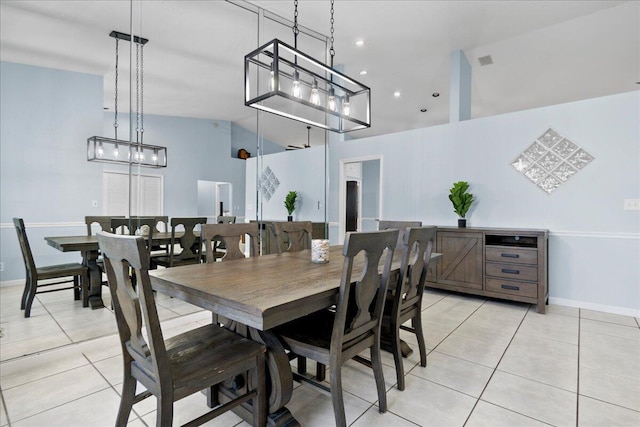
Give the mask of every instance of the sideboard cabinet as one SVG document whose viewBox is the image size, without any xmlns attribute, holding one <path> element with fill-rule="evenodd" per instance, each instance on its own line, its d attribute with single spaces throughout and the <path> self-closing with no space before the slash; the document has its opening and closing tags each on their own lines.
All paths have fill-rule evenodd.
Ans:
<svg viewBox="0 0 640 427">
<path fill-rule="evenodd" d="M 534 229 L 468 228 L 438 227 L 435 251 L 444 255 L 435 268 L 430 270 L 426 286 L 436 288 L 490 297 L 536 304 L 539 313 L 544 313 L 548 295 L 548 230 Z"/>
</svg>

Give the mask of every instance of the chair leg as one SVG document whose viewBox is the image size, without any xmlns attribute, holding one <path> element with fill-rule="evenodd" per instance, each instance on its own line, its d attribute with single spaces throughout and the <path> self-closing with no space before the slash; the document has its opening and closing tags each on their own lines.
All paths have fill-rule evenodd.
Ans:
<svg viewBox="0 0 640 427">
<path fill-rule="evenodd" d="M 321 382 L 325 380 L 326 376 L 326 367 L 324 364 L 318 363 L 316 365 L 316 377 L 317 381 Z"/>
<path fill-rule="evenodd" d="M 300 374 L 305 374 L 307 371 L 307 361 L 306 357 L 302 356 L 298 356 L 297 359 L 297 372 Z"/>
<path fill-rule="evenodd" d="M 27 277 L 25 280 L 25 284 L 23 293 L 21 301 L 21 310 L 24 310 L 26 306 L 27 297 L 29 292 L 29 287 L 30 279 L 27 273 Z"/>
<path fill-rule="evenodd" d="M 341 378 L 341 367 L 338 362 L 330 367 L 330 387 L 335 419 L 336 427 L 346 427 L 346 421 Z"/>
<path fill-rule="evenodd" d="M 252 403 L 253 407 L 253 427 L 261 427 L 266 425 L 267 411 L 266 380 L 266 362 L 264 353 L 261 353 L 256 357 L 257 361 L 257 382 L 256 386 L 257 390 L 257 396 L 254 398 Z"/>
<path fill-rule="evenodd" d="M 405 383 L 403 363 L 400 344 L 399 327 L 396 323 L 391 328 L 391 348 L 394 359 L 395 366 L 397 379 L 397 386 L 399 390 L 403 391 L 405 388 Z"/>
<path fill-rule="evenodd" d="M 173 400 L 172 396 L 167 393 L 163 393 L 162 390 L 157 397 L 157 412 L 156 427 L 172 427 L 173 421 Z"/>
<path fill-rule="evenodd" d="M 83 274 L 81 278 L 82 286 L 82 295 L 83 307 L 88 307 L 89 305 L 89 294 L 90 280 L 89 276 L 88 271 Z"/>
<path fill-rule="evenodd" d="M 374 340 L 374 344 L 371 348 L 371 360 L 378 394 L 379 406 L 379 412 L 384 414 L 387 410 L 387 404 L 385 382 L 382 367 L 380 349 L 380 336 L 377 334 Z"/>
<path fill-rule="evenodd" d="M 28 277 L 29 284 L 25 304 L 25 312 L 24 317 L 26 318 L 30 317 L 30 313 L 33 301 L 36 293 L 37 287 L 37 280 L 32 277 Z"/>
<path fill-rule="evenodd" d="M 412 324 L 418 343 L 420 355 L 420 363 L 421 367 L 426 367 L 427 363 L 426 348 L 426 344 L 423 331 L 420 311 L 412 318 Z"/>
<path fill-rule="evenodd" d="M 81 287 L 80 281 L 80 277 L 81 276 L 77 275 L 73 278 L 74 287 L 73 292 L 74 290 L 74 300 L 80 300 L 81 296 L 81 290 L 80 285 Z"/>
<path fill-rule="evenodd" d="M 116 427 L 125 427 L 131 412 L 135 396 L 137 382 L 134 378 L 130 376 L 130 372 L 125 372 L 124 380 L 122 388 L 122 394 L 116 422 Z M 126 366 L 124 370 L 127 370 Z"/>
</svg>

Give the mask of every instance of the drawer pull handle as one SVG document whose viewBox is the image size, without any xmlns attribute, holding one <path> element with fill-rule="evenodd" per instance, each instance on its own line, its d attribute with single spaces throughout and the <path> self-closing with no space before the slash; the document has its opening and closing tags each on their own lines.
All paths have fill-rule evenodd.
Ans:
<svg viewBox="0 0 640 427">
<path fill-rule="evenodd" d="M 501 257 L 510 258 L 519 258 L 519 254 L 501 253 Z"/>
<path fill-rule="evenodd" d="M 517 291 L 519 290 L 519 286 L 516 286 L 503 284 L 501 286 L 502 289 L 514 290 Z"/>
<path fill-rule="evenodd" d="M 520 272 L 519 270 L 507 269 L 503 269 L 505 268 L 501 269 L 502 273 L 511 274 L 519 274 Z"/>
</svg>

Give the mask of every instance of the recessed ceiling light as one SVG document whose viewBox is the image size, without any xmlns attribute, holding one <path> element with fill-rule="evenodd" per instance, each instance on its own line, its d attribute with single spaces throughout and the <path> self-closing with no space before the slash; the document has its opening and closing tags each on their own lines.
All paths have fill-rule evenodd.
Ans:
<svg viewBox="0 0 640 427">
<path fill-rule="evenodd" d="M 365 41 L 363 40 L 357 40 L 355 43 L 356 46 L 360 47 L 364 45 L 365 43 Z"/>
<path fill-rule="evenodd" d="M 399 96 L 400 98 L 401 93 L 399 91 L 395 91 L 397 92 L 394 92 L 394 97 L 398 98 Z"/>
<path fill-rule="evenodd" d="M 427 112 L 427 108 L 422 108 L 421 107 L 420 112 Z"/>
<path fill-rule="evenodd" d="M 367 73 L 367 71 L 365 70 L 363 70 L 358 74 L 362 75 L 366 75 Z"/>
<path fill-rule="evenodd" d="M 432 95 L 432 97 L 436 98 L 440 96 L 441 95 L 437 92 L 434 92 Z"/>
</svg>

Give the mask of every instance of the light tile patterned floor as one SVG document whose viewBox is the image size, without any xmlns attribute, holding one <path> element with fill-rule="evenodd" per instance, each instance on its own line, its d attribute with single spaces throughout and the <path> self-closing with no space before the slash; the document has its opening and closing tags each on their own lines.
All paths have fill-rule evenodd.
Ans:
<svg viewBox="0 0 640 427">
<path fill-rule="evenodd" d="M 423 317 L 428 349 L 428 366 L 422 369 L 415 351 L 405 362 L 406 390 L 400 393 L 395 386 L 395 371 L 391 354 L 383 353 L 384 373 L 388 391 L 388 413 L 378 413 L 374 382 L 370 370 L 356 363 L 348 363 L 343 371 L 347 423 L 356 427 L 457 426 L 636 426 L 640 425 L 640 326 L 637 318 L 549 305 L 547 315 L 537 314 L 532 306 L 427 290 L 425 296 Z M 24 319 L 19 309 L 20 287 L 1 287 L 0 292 L 0 387 L 1 395 L 0 426 L 113 426 L 118 406 L 122 371 L 120 349 L 113 313 L 108 308 L 97 310 L 84 309 L 66 292 L 37 295 L 30 319 Z M 298 384 L 287 406 L 304 427 L 334 425 L 330 396 Z M 168 336 L 210 322 L 210 314 L 190 305 L 160 295 L 157 299 L 164 333 Z M 203 396 L 195 395 L 176 403 L 174 424 L 178 425 L 206 410 Z M 129 426 L 155 426 L 155 399 L 151 398 L 134 406 Z M 232 413 L 206 424 L 212 426 L 248 426 Z M 415 348 L 415 337 L 406 334 L 406 341 Z M 105 300 L 109 307 L 109 297 L 105 287 Z"/>
</svg>

